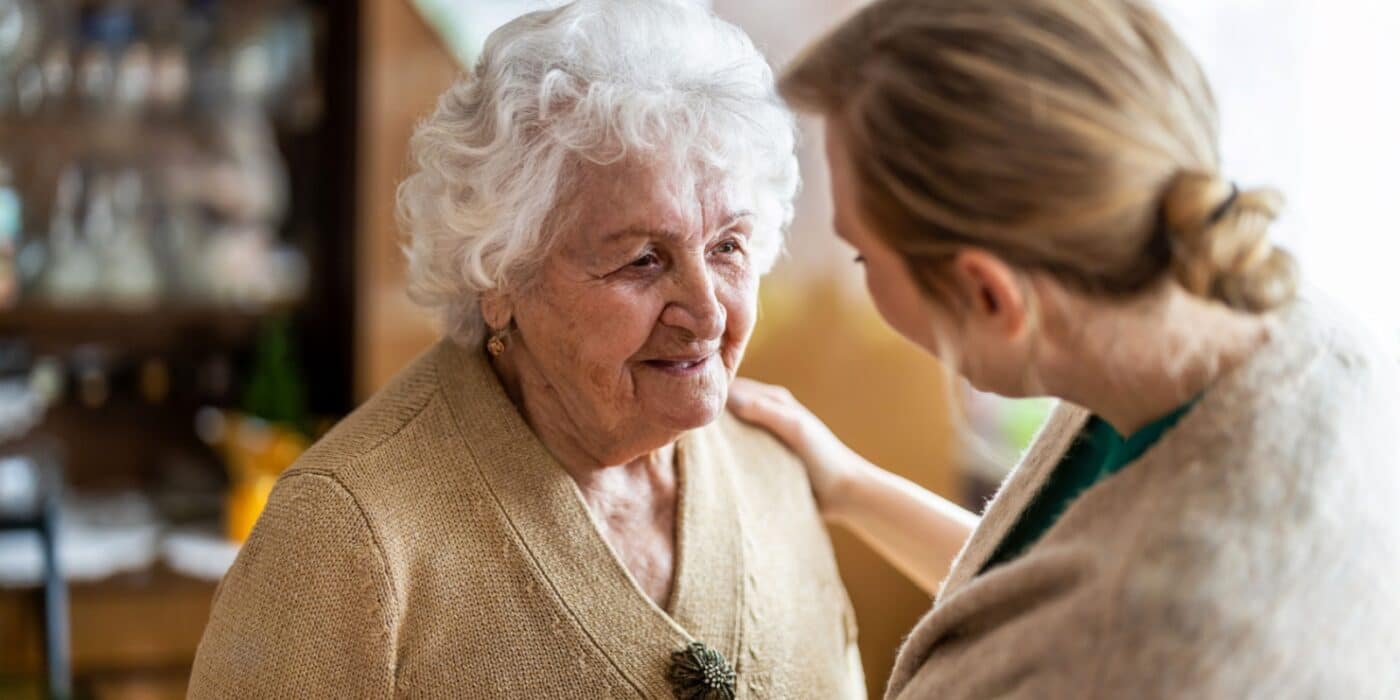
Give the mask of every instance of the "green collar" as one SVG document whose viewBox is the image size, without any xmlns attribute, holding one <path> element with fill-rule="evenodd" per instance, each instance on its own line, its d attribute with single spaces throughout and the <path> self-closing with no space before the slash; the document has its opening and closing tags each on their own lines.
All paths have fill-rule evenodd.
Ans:
<svg viewBox="0 0 1400 700">
<path fill-rule="evenodd" d="M 1150 423 L 1126 438 L 1118 433 L 1109 423 L 1096 415 L 1091 417 L 1059 462 L 1050 476 L 983 567 L 982 572 L 1014 559 L 1037 542 L 1081 494 L 1136 461 L 1155 444 L 1197 403 L 1194 399 L 1170 413 Z"/>
</svg>

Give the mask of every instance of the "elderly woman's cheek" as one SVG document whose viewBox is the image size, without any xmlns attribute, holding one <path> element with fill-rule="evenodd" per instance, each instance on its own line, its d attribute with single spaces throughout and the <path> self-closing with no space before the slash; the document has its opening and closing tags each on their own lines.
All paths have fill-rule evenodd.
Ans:
<svg viewBox="0 0 1400 700">
<path fill-rule="evenodd" d="M 722 302 L 726 310 L 726 325 L 722 350 L 724 363 L 731 374 L 736 370 L 742 358 L 755 324 L 758 305 L 759 282 L 757 274 L 746 267 L 733 280 L 724 296 Z"/>
</svg>

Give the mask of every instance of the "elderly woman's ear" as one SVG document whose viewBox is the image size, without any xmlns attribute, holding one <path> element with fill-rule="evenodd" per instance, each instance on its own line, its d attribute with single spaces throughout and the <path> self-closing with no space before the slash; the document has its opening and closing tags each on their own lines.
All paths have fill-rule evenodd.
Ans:
<svg viewBox="0 0 1400 700">
<path fill-rule="evenodd" d="M 480 299 L 480 307 L 483 319 L 490 332 L 495 332 L 508 327 L 512 319 L 513 314 L 509 296 L 500 292 L 492 291 L 483 294 Z"/>
</svg>

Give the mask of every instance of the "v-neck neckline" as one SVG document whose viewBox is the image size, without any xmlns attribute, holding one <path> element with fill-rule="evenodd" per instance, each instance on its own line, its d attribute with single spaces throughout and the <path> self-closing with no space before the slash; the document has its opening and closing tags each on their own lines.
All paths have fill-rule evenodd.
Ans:
<svg viewBox="0 0 1400 700">
<path fill-rule="evenodd" d="M 685 627 L 676 618 L 681 585 L 685 575 L 685 565 L 691 539 L 684 529 L 687 523 L 694 522 L 695 518 L 687 518 L 685 510 L 696 500 L 690 496 L 688 451 L 684 445 L 687 441 L 684 437 L 676 442 L 671 458 L 676 480 L 675 505 L 672 527 L 672 565 L 669 580 L 669 595 L 664 605 L 650 596 L 636 579 L 635 575 L 626 565 L 621 555 L 605 535 L 600 516 L 589 504 L 581 485 L 570 476 L 572 482 L 594 529 L 607 547 L 614 562 L 628 577 L 638 593 L 649 600 L 676 624 Z"/>
<path fill-rule="evenodd" d="M 466 448 L 513 531 L 523 552 L 561 605 L 621 674 L 646 696 L 670 697 L 671 691 L 664 675 L 672 653 L 697 640 L 719 651 L 733 664 L 738 662 L 743 605 L 744 559 L 734 483 L 728 471 L 734 459 L 710 427 L 689 432 L 677 442 L 678 503 L 671 599 L 665 610 L 642 590 L 600 530 L 575 481 L 540 442 L 506 394 L 484 354 L 472 352 L 445 341 L 438 346 L 438 372 L 443 392 L 463 435 Z"/>
</svg>

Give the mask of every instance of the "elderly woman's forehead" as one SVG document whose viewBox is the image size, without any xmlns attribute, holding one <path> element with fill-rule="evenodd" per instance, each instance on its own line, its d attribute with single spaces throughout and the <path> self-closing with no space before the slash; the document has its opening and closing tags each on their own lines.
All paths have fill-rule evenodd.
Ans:
<svg viewBox="0 0 1400 700">
<path fill-rule="evenodd" d="M 579 170 L 570 205 L 575 210 L 572 219 L 586 228 L 603 232 L 631 227 L 691 224 L 700 225 L 715 225 L 714 219 L 723 219 L 751 209 L 751 191 L 735 178 L 720 170 L 693 164 L 676 164 L 645 160 L 632 160 L 604 165 L 588 165 Z"/>
</svg>

